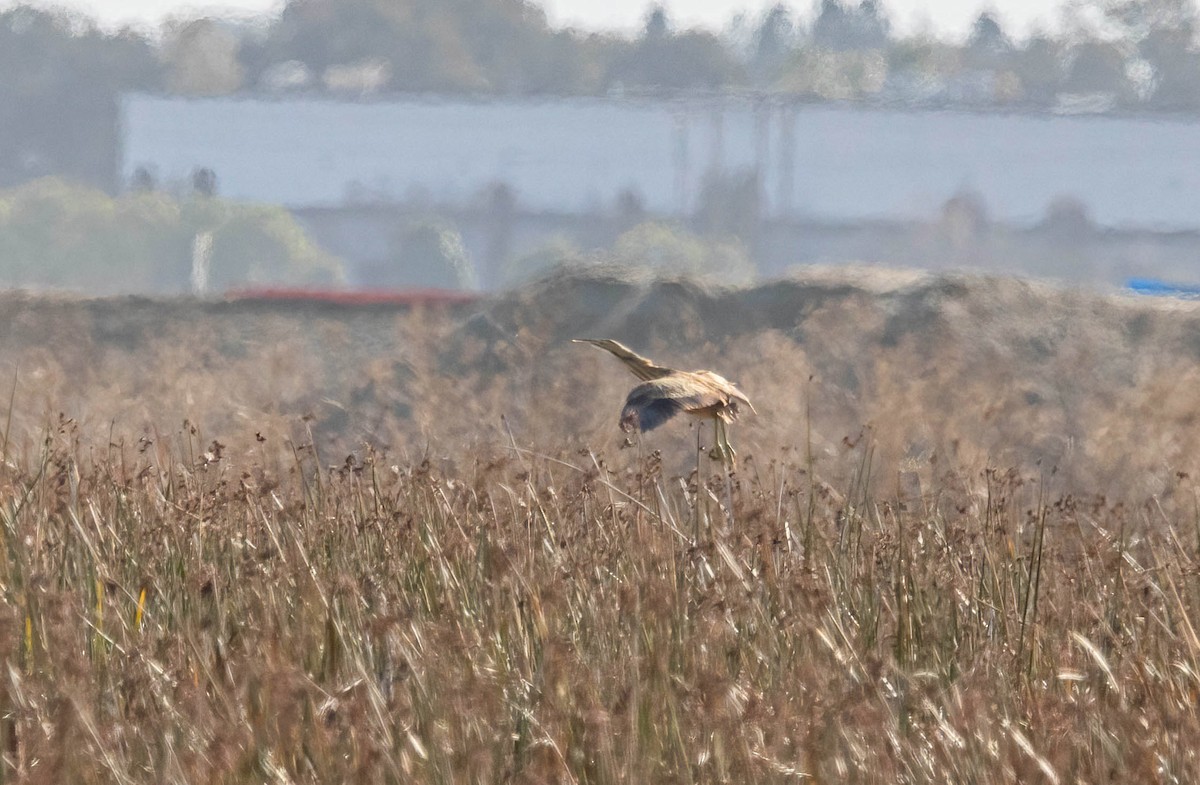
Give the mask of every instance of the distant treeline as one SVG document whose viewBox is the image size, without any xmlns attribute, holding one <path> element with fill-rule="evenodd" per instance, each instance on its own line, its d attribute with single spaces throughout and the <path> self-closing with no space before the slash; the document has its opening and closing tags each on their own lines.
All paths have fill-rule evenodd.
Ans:
<svg viewBox="0 0 1200 785">
<path fill-rule="evenodd" d="M 304 92 L 352 96 L 409 91 L 520 95 L 674 94 L 719 91 L 762 91 L 803 100 L 855 100 L 917 105 L 1190 112 L 1200 111 L 1200 52 L 1196 45 L 1197 13 L 1193 0 L 1074 0 L 1064 9 L 1061 32 L 1014 41 L 991 13 L 981 13 L 965 43 L 895 35 L 877 0 L 854 3 L 824 0 L 811 23 L 803 24 L 782 3 L 756 18 L 734 17 L 721 33 L 677 28 L 661 7 L 649 6 L 642 31 L 635 36 L 554 29 L 539 6 L 520 0 L 289 0 L 279 15 L 254 21 L 175 18 L 158 31 L 101 31 L 91 19 L 20 5 L 0 13 L 0 187 L 51 174 L 116 189 L 117 95 L 134 90 L 203 95 Z"/>
<path fill-rule="evenodd" d="M 96 189 L 46 177 L 12 189 L 0 189 L 0 288 L 60 289 L 100 296 L 119 294 L 180 294 L 196 289 L 221 292 L 240 287 L 265 286 L 335 286 L 345 277 L 341 262 L 312 243 L 290 213 L 278 206 L 241 204 L 199 194 L 179 198 L 160 192 L 132 191 L 114 198 Z"/>
</svg>

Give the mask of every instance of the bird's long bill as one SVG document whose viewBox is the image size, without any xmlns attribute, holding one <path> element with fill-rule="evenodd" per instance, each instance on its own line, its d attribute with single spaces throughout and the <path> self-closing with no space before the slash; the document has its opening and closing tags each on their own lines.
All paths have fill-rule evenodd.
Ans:
<svg viewBox="0 0 1200 785">
<path fill-rule="evenodd" d="M 571 339 L 572 343 L 589 344 L 619 356 L 622 349 L 630 353 L 634 353 L 623 345 L 616 341 L 609 339 L 593 339 L 586 338 L 582 339 Z"/>
</svg>

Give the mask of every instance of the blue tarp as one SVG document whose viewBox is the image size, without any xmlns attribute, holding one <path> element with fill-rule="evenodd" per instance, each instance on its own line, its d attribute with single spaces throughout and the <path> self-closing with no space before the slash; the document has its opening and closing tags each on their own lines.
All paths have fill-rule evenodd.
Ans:
<svg viewBox="0 0 1200 785">
<path fill-rule="evenodd" d="M 1127 288 L 1139 294 L 1158 296 L 1170 296 L 1188 299 L 1200 299 L 1200 285 L 1193 285 L 1173 283 L 1150 278 L 1132 278 L 1127 281 Z"/>
</svg>

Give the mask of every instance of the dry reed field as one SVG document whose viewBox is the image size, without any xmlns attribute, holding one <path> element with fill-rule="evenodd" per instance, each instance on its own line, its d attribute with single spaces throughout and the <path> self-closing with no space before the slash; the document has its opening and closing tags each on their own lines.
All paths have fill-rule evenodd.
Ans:
<svg viewBox="0 0 1200 785">
<path fill-rule="evenodd" d="M 0 396 L 7 400 L 0 469 L 0 652 L 0 779 L 28 783 L 786 783 L 1186 783 L 1200 781 L 1200 506 L 1196 491 L 1200 307 L 1055 290 L 1019 281 L 814 270 L 803 277 L 743 291 L 709 291 L 690 283 L 562 276 L 471 308 L 445 311 L 7 298 L 0 300 Z M 632 378 L 610 357 L 566 341 L 579 337 L 618 337 L 667 365 L 712 368 L 737 381 L 759 409 L 730 430 L 740 461 L 732 476 L 707 457 L 712 431 L 676 420 L 627 446 L 615 423 Z"/>
</svg>

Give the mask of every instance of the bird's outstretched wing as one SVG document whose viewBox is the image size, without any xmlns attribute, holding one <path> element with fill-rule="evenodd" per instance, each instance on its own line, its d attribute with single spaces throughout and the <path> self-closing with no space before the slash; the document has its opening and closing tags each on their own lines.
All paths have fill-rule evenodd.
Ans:
<svg viewBox="0 0 1200 785">
<path fill-rule="evenodd" d="M 677 414 L 685 411 L 703 415 L 720 411 L 729 405 L 730 395 L 696 374 L 676 373 L 668 376 L 639 384 L 630 393 L 621 414 L 620 426 L 625 433 L 636 430 L 648 431 L 658 427 Z"/>
</svg>

